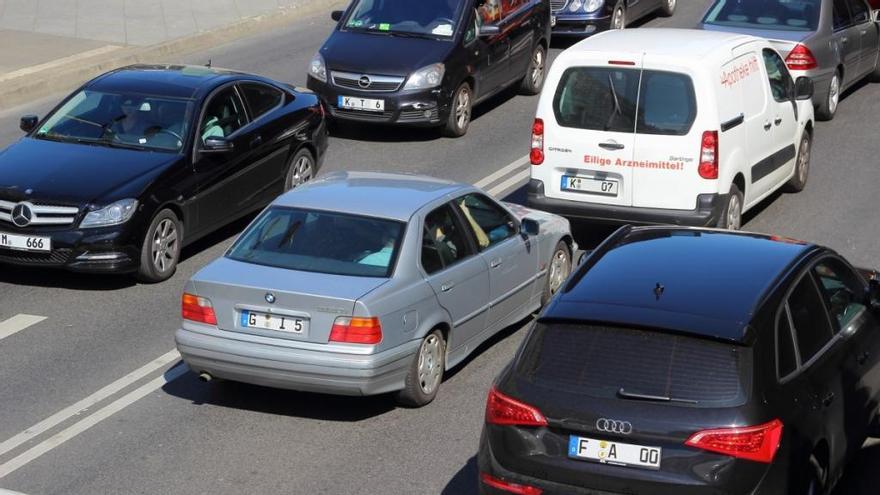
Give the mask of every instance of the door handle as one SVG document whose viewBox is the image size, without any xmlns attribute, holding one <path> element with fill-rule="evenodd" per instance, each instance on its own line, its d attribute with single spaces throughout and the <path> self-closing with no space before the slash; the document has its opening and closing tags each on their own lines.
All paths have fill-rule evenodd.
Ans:
<svg viewBox="0 0 880 495">
<path fill-rule="evenodd" d="M 766 121 L 763 127 L 765 131 L 769 131 L 771 129 L 772 125 L 770 121 Z"/>
<path fill-rule="evenodd" d="M 778 126 L 783 122 L 783 119 L 779 117 L 777 117 L 774 121 L 775 125 Z"/>
<path fill-rule="evenodd" d="M 833 403 L 835 398 L 835 394 L 833 392 L 829 392 L 822 400 L 822 402 L 823 406 L 828 407 Z"/>
<path fill-rule="evenodd" d="M 502 265 L 503 261 L 501 258 L 499 258 L 492 260 L 490 263 L 491 268 L 496 268 Z"/>
<path fill-rule="evenodd" d="M 250 143 L 250 147 L 253 148 L 257 147 L 261 145 L 263 141 L 261 136 L 257 136 L 252 139 Z"/>
<path fill-rule="evenodd" d="M 600 142 L 599 147 L 607 150 L 621 150 L 625 148 L 625 145 L 619 143 L 613 142 L 604 142 L 606 143 L 601 143 Z"/>
<path fill-rule="evenodd" d="M 444 292 L 448 292 L 453 289 L 455 285 L 454 282 L 447 282 L 441 285 L 441 291 Z"/>
<path fill-rule="evenodd" d="M 867 361 L 870 356 L 870 352 L 865 351 L 857 357 L 857 361 L 859 365 L 864 365 Z"/>
</svg>

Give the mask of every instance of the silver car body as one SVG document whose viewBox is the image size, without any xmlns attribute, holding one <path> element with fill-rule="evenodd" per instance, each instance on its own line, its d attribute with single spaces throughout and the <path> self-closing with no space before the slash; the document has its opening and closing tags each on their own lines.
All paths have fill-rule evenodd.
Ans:
<svg viewBox="0 0 880 495">
<path fill-rule="evenodd" d="M 499 203 L 518 225 L 524 217 L 539 222 L 539 234 L 533 237 L 520 233 L 429 276 L 421 266 L 423 223 L 429 213 L 468 193 L 486 194 L 472 186 L 425 177 L 385 173 L 345 172 L 328 175 L 283 195 L 270 205 L 346 213 L 407 222 L 391 278 L 352 277 L 281 269 L 237 261 L 223 256 L 202 269 L 187 283 L 184 291 L 210 299 L 217 316 L 217 327 L 185 320 L 176 334 L 177 347 L 191 370 L 233 380 L 280 388 L 348 395 L 370 395 L 400 390 L 423 337 L 434 329 L 441 328 L 447 339 L 446 370 L 458 364 L 498 331 L 519 321 L 539 308 L 550 260 L 557 243 L 563 240 L 575 251 L 567 219 L 516 205 Z M 376 345 L 328 343 L 332 322 L 339 316 L 379 316 L 382 328 L 382 341 Z M 275 331 L 243 328 L 238 316 L 244 310 L 309 318 L 309 335 L 297 336 Z"/>
</svg>

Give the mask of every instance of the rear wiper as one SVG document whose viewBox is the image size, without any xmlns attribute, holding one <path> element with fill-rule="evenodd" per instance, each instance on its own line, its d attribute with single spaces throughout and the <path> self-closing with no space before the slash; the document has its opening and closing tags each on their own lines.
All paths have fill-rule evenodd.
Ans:
<svg viewBox="0 0 880 495">
<path fill-rule="evenodd" d="M 614 106 L 614 112 L 609 117 L 606 123 L 605 128 L 606 132 L 611 126 L 611 124 L 614 120 L 615 116 L 619 115 L 621 116 L 623 115 L 622 110 L 613 80 L 611 74 L 608 75 L 609 85 L 610 91 L 613 98 Z"/>
<path fill-rule="evenodd" d="M 696 400 L 676 398 L 668 396 L 660 396 L 647 394 L 643 394 L 635 392 L 627 392 L 624 388 L 620 388 L 617 393 L 618 397 L 631 400 L 636 400 L 658 402 L 669 402 L 693 404 L 698 404 Z"/>
</svg>

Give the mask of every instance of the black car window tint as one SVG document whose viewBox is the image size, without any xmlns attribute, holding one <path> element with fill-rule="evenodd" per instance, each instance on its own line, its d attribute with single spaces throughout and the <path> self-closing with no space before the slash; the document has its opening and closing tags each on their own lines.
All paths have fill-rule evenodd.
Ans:
<svg viewBox="0 0 880 495">
<path fill-rule="evenodd" d="M 241 103 L 233 87 L 229 86 L 212 97 L 207 106 L 199 129 L 202 140 L 212 137 L 227 137 L 245 125 L 246 121 L 245 113 Z"/>
<path fill-rule="evenodd" d="M 796 352 L 792 332 L 789 315 L 787 307 L 783 307 L 779 315 L 777 326 L 776 341 L 777 367 L 778 377 L 783 378 L 789 375 L 795 371 L 798 365 Z"/>
<path fill-rule="evenodd" d="M 456 203 L 473 232 L 479 248 L 482 251 L 511 237 L 516 233 L 516 222 L 509 214 L 491 200 L 479 194 L 469 194 L 457 199 Z"/>
<path fill-rule="evenodd" d="M 554 98 L 554 113 L 559 126 L 589 130 L 631 133 L 635 131 L 636 107 L 641 72 L 637 69 L 594 67 L 573 67 L 566 70 L 561 79 Z"/>
<path fill-rule="evenodd" d="M 435 273 L 443 269 L 443 262 L 440 254 L 440 250 L 434 236 L 431 234 L 426 224 L 423 234 L 421 257 L 421 263 L 423 268 L 428 275 Z"/>
<path fill-rule="evenodd" d="M 823 301 L 811 276 L 804 276 L 794 289 L 788 299 L 789 309 L 796 334 L 798 347 L 802 362 L 807 362 L 821 350 L 832 337 L 832 332 Z"/>
<path fill-rule="evenodd" d="M 863 301 L 866 288 L 855 273 L 841 261 L 833 258 L 828 258 L 818 263 L 814 269 L 825 304 L 832 318 L 837 330 L 844 329 L 860 312 L 866 308 Z"/>
<path fill-rule="evenodd" d="M 769 83 L 773 97 L 778 102 L 785 102 L 790 100 L 790 95 L 794 84 L 785 64 L 778 54 L 772 50 L 768 49 L 763 49 L 763 56 L 764 63 L 768 76 Z"/>
<path fill-rule="evenodd" d="M 642 77 L 642 85 L 638 111 L 638 121 L 637 132 L 643 134 L 673 135 L 680 136 L 688 134 L 695 119 L 697 111 L 696 104 L 696 99 L 691 78 L 683 74 L 653 71 L 645 71 Z"/>
<path fill-rule="evenodd" d="M 852 22 L 851 14 L 849 8 L 846 3 L 846 0 L 834 0 L 832 9 L 833 13 L 832 17 L 833 19 L 833 29 L 836 30 L 843 29 L 850 26 Z"/>
<path fill-rule="evenodd" d="M 870 21 L 870 14 L 867 5 L 861 0 L 848 0 L 848 5 L 850 9 L 852 15 L 853 23 L 858 24 L 864 23 Z"/>
<path fill-rule="evenodd" d="M 241 85 L 241 90 L 247 102 L 251 112 L 252 119 L 256 119 L 280 105 L 284 96 L 281 91 L 275 88 L 261 84 L 255 83 L 247 83 Z"/>
<path fill-rule="evenodd" d="M 454 217 L 454 212 L 446 205 L 431 212 L 426 218 L 425 223 L 426 237 L 423 243 L 423 248 L 430 240 L 434 246 L 439 255 L 444 267 L 450 266 L 468 255 L 466 238 Z M 423 263 L 425 254 L 431 254 L 423 249 Z M 422 266 L 427 270 L 429 267 Z"/>
</svg>

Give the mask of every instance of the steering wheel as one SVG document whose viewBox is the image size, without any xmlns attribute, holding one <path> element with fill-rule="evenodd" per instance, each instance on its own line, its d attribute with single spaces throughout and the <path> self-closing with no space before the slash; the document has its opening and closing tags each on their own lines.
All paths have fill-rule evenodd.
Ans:
<svg viewBox="0 0 880 495">
<path fill-rule="evenodd" d="M 182 137 L 177 133 L 167 129 L 162 128 L 155 130 L 151 135 L 151 136 L 155 136 L 159 134 L 165 134 L 170 135 L 177 139 L 178 141 L 182 143 L 184 141 Z"/>
</svg>

